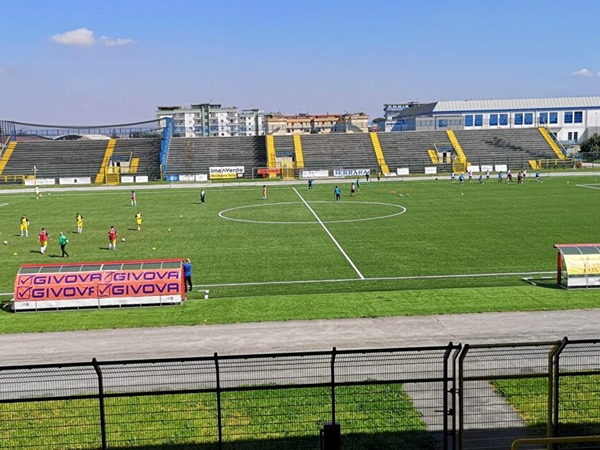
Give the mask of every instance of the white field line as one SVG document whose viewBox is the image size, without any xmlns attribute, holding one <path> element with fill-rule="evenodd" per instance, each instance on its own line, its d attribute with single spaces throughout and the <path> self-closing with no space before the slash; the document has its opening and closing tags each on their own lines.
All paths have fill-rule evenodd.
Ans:
<svg viewBox="0 0 600 450">
<path fill-rule="evenodd" d="M 529 281 L 531 276 L 546 275 L 555 274 L 554 270 L 550 272 L 544 271 L 542 272 L 519 272 L 497 273 L 467 274 L 426 275 L 420 276 L 377 277 L 371 278 L 363 278 L 359 281 L 386 281 L 409 280 L 432 279 L 449 279 L 472 278 L 498 277 L 513 276 L 526 277 L 524 280 Z M 258 286 L 273 285 L 311 284 L 326 283 L 332 283 L 355 282 L 360 280 L 354 279 L 329 279 L 325 280 L 299 280 L 281 281 L 259 282 L 231 283 L 209 284 L 194 284 L 194 287 L 206 288 L 223 287 Z M 0 293 L 0 296 L 13 296 L 12 292 Z M 541 277 L 535 279 L 551 279 L 555 277 Z"/>
<path fill-rule="evenodd" d="M 471 274 L 457 274 L 435 275 L 409 276 L 385 277 L 362 278 L 361 281 L 385 281 L 435 279 L 449 279 L 472 278 L 499 277 L 512 276 L 516 276 L 520 277 L 524 276 L 543 275 L 555 274 L 555 272 L 509 272 L 507 273 L 493 273 Z M 276 285 L 303 284 L 330 283 L 337 283 L 359 281 L 355 279 L 330 279 L 326 280 L 306 280 L 284 281 L 258 282 L 236 283 L 210 284 L 202 284 L 201 287 L 226 287 L 249 286 Z"/>
<path fill-rule="evenodd" d="M 345 258 L 360 278 L 361 279 L 366 278 L 362 274 L 337 241 L 328 229 L 315 212 L 297 190 L 296 188 L 293 188 L 294 191 L 313 215 L 316 219 Z"/>
<path fill-rule="evenodd" d="M 1 205 L 0 203 L 0 207 L 8 206 L 10 204 L 8 203 L 2 203 Z"/>
<path fill-rule="evenodd" d="M 600 185 L 595 184 L 591 185 L 585 184 L 579 184 L 575 186 L 578 187 L 579 187 L 591 189 L 600 189 Z"/>
</svg>

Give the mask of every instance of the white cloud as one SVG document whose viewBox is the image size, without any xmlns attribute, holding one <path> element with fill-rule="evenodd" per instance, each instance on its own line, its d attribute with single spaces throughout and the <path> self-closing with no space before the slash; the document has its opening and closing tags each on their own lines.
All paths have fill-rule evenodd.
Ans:
<svg viewBox="0 0 600 450">
<path fill-rule="evenodd" d="M 78 28 L 78 29 L 51 36 L 52 41 L 58 44 L 83 47 L 90 47 L 99 44 L 108 47 L 112 47 L 129 45 L 134 43 L 134 40 L 126 38 L 110 38 L 106 36 L 101 36 L 100 38 L 96 39 L 93 31 L 86 28 Z"/>
<path fill-rule="evenodd" d="M 594 75 L 593 72 L 588 69 L 584 68 L 572 73 L 573 76 L 582 77 L 591 77 Z"/>
<path fill-rule="evenodd" d="M 101 36 L 98 41 L 99 42 L 108 47 L 112 47 L 130 45 L 134 43 L 133 39 L 124 38 L 120 38 L 112 39 L 106 36 Z"/>
<path fill-rule="evenodd" d="M 68 45 L 84 47 L 89 47 L 95 45 L 95 39 L 92 31 L 88 29 L 84 28 L 80 28 L 75 30 L 70 31 L 60 34 L 54 34 L 51 38 L 55 43 L 63 45 Z"/>
</svg>

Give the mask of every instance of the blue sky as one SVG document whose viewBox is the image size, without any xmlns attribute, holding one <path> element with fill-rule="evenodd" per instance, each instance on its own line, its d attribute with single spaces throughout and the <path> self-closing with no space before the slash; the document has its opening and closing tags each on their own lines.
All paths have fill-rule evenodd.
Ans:
<svg viewBox="0 0 600 450">
<path fill-rule="evenodd" d="M 148 0 L 33 0 L 2 2 L 0 77 L 0 119 L 46 124 L 75 125 L 117 124 L 152 119 L 157 105 L 186 105 L 205 102 L 293 114 L 301 112 L 316 114 L 366 111 L 372 118 L 382 115 L 383 104 L 393 102 L 600 95 L 600 34 L 597 30 L 600 4 L 597 0 L 563 1 L 472 0 L 436 1 L 236 0 L 218 1 L 196 0 L 159 1 Z"/>
</svg>

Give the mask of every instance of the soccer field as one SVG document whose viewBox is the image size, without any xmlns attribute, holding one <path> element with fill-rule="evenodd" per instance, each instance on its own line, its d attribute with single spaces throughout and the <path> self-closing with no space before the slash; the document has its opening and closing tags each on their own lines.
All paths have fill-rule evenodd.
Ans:
<svg viewBox="0 0 600 450">
<path fill-rule="evenodd" d="M 200 203 L 200 189 L 145 189 L 137 191 L 138 207 L 130 206 L 130 190 L 100 190 L 45 192 L 38 201 L 32 193 L 5 194 L 0 197 L 0 228 L 2 240 L 9 243 L 0 247 L 0 292 L 10 293 L 20 263 L 61 263 L 58 235 L 61 230 L 68 236 L 69 262 L 191 257 L 194 267 L 194 285 L 211 291 L 211 298 L 373 291 L 459 287 L 519 286 L 526 274 L 550 276 L 556 265 L 555 243 L 598 242 L 599 180 L 594 177 L 552 177 L 516 184 L 467 182 L 463 185 L 448 180 L 363 182 L 355 197 L 350 197 L 350 180 L 339 180 L 342 201 L 334 201 L 334 184 L 316 183 L 310 192 L 305 184 L 268 183 L 266 200 L 262 198 L 262 186 L 240 184 L 206 188 L 206 203 Z M 45 255 L 40 254 L 36 235 L 44 226 L 52 237 Z M 116 252 L 108 250 L 108 230 L 114 224 L 119 236 Z M 19 238 L 19 220 L 24 213 L 30 220 L 29 238 Z M 77 235 L 75 217 L 77 211 L 84 216 L 84 232 Z M 144 216 L 141 231 L 137 232 L 134 216 L 139 208 Z"/>
</svg>

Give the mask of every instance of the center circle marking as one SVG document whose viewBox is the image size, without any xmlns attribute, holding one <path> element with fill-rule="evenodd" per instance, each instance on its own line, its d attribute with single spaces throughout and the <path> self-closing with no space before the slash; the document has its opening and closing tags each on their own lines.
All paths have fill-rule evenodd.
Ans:
<svg viewBox="0 0 600 450">
<path fill-rule="evenodd" d="M 244 219 L 229 217 L 225 214 L 232 211 L 249 208 L 255 208 L 285 205 L 303 205 L 303 202 L 277 202 L 279 203 L 257 204 L 240 206 L 223 210 L 219 212 L 218 216 L 224 219 L 238 222 L 253 223 L 276 224 L 318 224 L 318 220 L 308 221 L 268 221 Z M 325 224 L 338 223 L 363 222 L 366 221 L 386 219 L 398 216 L 408 211 L 404 206 L 387 203 L 377 202 L 366 202 L 362 201 L 352 202 L 343 202 L 343 203 L 332 201 L 312 201 L 311 204 L 320 203 L 327 203 L 345 205 L 359 204 L 389 206 L 400 210 L 392 214 L 370 217 L 354 219 L 347 219 L 324 221 L 320 221 Z"/>
</svg>

